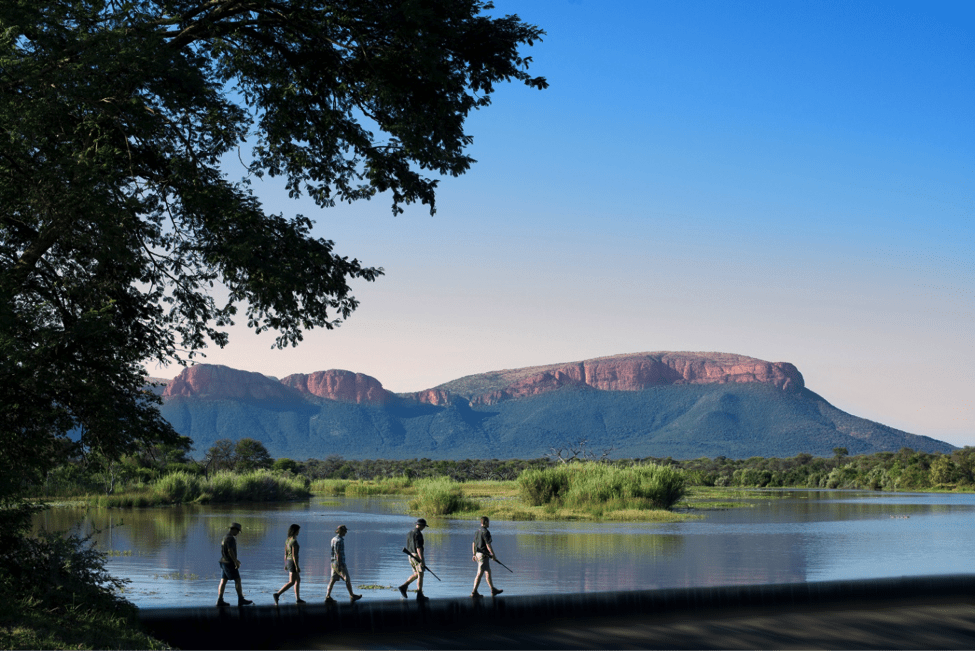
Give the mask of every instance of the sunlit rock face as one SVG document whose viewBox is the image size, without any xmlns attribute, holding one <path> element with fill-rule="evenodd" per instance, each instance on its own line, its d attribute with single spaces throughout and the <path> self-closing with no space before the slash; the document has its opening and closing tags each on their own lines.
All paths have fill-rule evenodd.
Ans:
<svg viewBox="0 0 975 651">
<path fill-rule="evenodd" d="M 502 377 L 507 373 L 511 380 L 510 384 L 490 392 L 471 396 L 471 404 L 491 405 L 506 400 L 532 396 L 565 387 L 587 387 L 600 390 L 619 391 L 636 391 L 656 386 L 692 384 L 761 383 L 771 385 L 785 391 L 799 391 L 804 385 L 802 375 L 794 365 L 786 362 L 769 362 L 745 356 L 722 353 L 678 353 L 664 352 L 635 354 L 600 358 L 567 364 L 499 372 Z"/>
<path fill-rule="evenodd" d="M 164 399 L 179 397 L 218 400 L 226 399 L 281 400 L 294 397 L 294 392 L 276 380 L 255 372 L 243 371 L 220 365 L 201 364 L 184 369 L 179 375 L 169 382 L 162 394 Z"/>
<path fill-rule="evenodd" d="M 359 404 L 387 404 L 395 395 L 384 389 L 378 380 L 368 375 L 342 370 L 333 369 L 306 374 L 289 375 L 281 380 L 281 384 L 292 388 L 304 394 L 308 394 L 326 399 Z"/>
</svg>

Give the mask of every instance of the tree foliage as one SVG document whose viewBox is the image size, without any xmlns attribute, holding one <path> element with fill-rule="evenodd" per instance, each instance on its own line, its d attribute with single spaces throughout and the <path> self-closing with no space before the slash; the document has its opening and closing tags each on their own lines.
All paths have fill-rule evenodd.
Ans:
<svg viewBox="0 0 975 651">
<path fill-rule="evenodd" d="M 464 122 L 471 111 L 488 105 L 496 84 L 511 80 L 541 90 L 546 80 L 529 75 L 520 48 L 539 39 L 544 32 L 514 16 L 488 17 L 492 5 L 475 0 L 247 0 L 6 0 L 0 4 L 0 430 L 0 466 L 19 471 L 2 473 L 0 496 L 10 496 L 73 453 L 95 451 L 111 459 L 178 438 L 157 411 L 158 397 L 144 390 L 146 361 L 185 363 L 209 343 L 224 345 L 238 311 L 254 331 L 275 330 L 277 346 L 297 345 L 306 329 L 335 327 L 358 307 L 349 283 L 375 280 L 383 271 L 337 253 L 333 241 L 313 236 L 310 218 L 267 213 L 250 188 L 253 178 L 280 177 L 293 197 L 308 196 L 322 208 L 388 193 L 394 214 L 417 202 L 434 212 L 437 177 L 463 174 L 472 164 Z M 244 161 L 246 177 L 228 179 L 220 166 L 228 159 Z"/>
</svg>

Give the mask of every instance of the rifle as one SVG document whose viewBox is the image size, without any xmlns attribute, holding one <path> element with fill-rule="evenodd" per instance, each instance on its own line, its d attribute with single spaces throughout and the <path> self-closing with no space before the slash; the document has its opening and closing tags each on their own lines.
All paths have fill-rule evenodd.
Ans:
<svg viewBox="0 0 975 651">
<path fill-rule="evenodd" d="M 492 560 L 500 565 L 510 572 L 513 573 L 513 571 L 505 565 L 499 561 L 495 558 L 492 558 Z"/>
<path fill-rule="evenodd" d="M 419 557 L 415 555 L 410 552 L 404 547 L 401 552 L 405 553 L 416 560 L 421 562 L 423 569 L 430 572 L 438 581 L 442 581 L 424 562 L 420 561 Z"/>
</svg>

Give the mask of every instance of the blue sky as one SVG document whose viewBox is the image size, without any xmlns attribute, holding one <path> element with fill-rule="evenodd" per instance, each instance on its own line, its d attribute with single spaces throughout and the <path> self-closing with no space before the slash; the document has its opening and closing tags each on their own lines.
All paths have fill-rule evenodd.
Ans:
<svg viewBox="0 0 975 651">
<path fill-rule="evenodd" d="M 525 52 L 533 57 L 532 73 L 547 76 L 551 86 L 543 93 L 509 84 L 468 123 L 477 163 L 465 177 L 443 180 L 435 217 L 419 206 L 394 219 L 386 199 L 321 211 L 265 180 L 256 187 L 269 211 L 306 214 L 316 221 L 316 234 L 335 240 L 338 252 L 387 270 L 379 282 L 356 286 L 361 308 L 336 332 L 311 332 L 296 350 L 272 351 L 272 337 L 234 328 L 228 348 L 208 350 L 208 361 L 273 375 L 339 368 L 373 375 L 392 391 L 415 391 L 472 373 L 641 351 L 720 351 L 797 364 L 811 390 L 852 414 L 964 446 L 975 442 L 975 2 L 718 2 L 507 0 L 496 2 L 495 14 L 516 14 L 548 31 L 544 41 Z M 149 368 L 151 375 L 172 376 L 180 369 Z"/>
</svg>

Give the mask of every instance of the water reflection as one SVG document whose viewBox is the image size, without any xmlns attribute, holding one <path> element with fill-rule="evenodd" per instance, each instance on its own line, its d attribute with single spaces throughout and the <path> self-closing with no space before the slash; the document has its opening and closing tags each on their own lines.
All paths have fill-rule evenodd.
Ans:
<svg viewBox="0 0 975 651">
<path fill-rule="evenodd" d="M 747 507 L 706 512 L 702 520 L 673 524 L 549 522 L 491 522 L 495 551 L 513 573 L 496 566 L 495 580 L 509 594 L 523 594 L 808 581 L 968 572 L 975 547 L 975 496 L 864 493 L 851 491 L 779 491 L 770 499 L 748 499 Z M 140 606 L 207 605 L 215 600 L 220 540 L 233 520 L 244 525 L 238 543 L 245 592 L 258 603 L 271 603 L 270 594 L 285 581 L 282 550 L 287 528 L 293 522 L 301 525 L 303 597 L 320 601 L 327 582 L 329 542 L 338 524 L 348 525 L 347 554 L 354 587 L 367 586 L 366 598 L 398 599 L 395 589 L 411 573 L 402 548 L 415 518 L 405 514 L 404 498 L 327 498 L 284 504 L 192 506 L 118 510 L 51 509 L 36 516 L 36 529 L 98 531 L 94 538 L 102 549 L 113 552 L 108 565 L 114 575 L 131 579 L 128 596 Z M 478 523 L 428 518 L 426 561 L 443 581 L 427 577 L 424 590 L 432 597 L 469 594 L 475 571 L 469 548 Z"/>
</svg>

